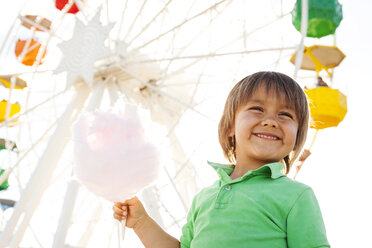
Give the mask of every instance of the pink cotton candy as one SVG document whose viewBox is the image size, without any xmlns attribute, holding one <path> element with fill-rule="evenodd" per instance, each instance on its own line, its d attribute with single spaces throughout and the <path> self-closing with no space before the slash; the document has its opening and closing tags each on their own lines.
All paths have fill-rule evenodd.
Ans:
<svg viewBox="0 0 372 248">
<path fill-rule="evenodd" d="M 136 107 L 129 105 L 123 114 L 118 114 L 111 112 L 95 112 L 82 115 L 73 127 L 73 132 L 74 154 L 75 162 L 74 171 L 76 178 L 92 192 L 111 201 L 122 201 L 132 196 L 142 189 L 151 184 L 156 180 L 159 170 L 159 158 L 157 148 L 145 139 L 144 131 Z"/>
</svg>

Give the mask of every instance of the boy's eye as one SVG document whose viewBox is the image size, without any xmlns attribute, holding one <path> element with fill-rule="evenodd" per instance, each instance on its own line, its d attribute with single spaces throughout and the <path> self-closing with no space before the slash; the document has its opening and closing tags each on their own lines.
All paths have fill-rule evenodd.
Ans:
<svg viewBox="0 0 372 248">
<path fill-rule="evenodd" d="M 279 115 L 291 118 L 292 119 L 293 119 L 293 115 L 287 112 L 281 112 Z"/>
<path fill-rule="evenodd" d="M 249 110 L 252 110 L 262 112 L 263 110 L 263 108 L 256 106 L 252 107 L 250 107 Z"/>
</svg>

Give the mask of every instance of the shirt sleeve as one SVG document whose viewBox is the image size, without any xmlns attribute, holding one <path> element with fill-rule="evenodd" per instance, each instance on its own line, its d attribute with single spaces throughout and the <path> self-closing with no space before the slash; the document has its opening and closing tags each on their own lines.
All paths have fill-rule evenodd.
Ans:
<svg viewBox="0 0 372 248">
<path fill-rule="evenodd" d="M 194 235 L 194 214 L 195 202 L 195 197 L 192 204 L 187 216 L 187 220 L 186 224 L 182 227 L 182 235 L 180 239 L 181 248 L 189 248 Z"/>
<path fill-rule="evenodd" d="M 287 219 L 287 238 L 288 248 L 329 248 L 330 246 L 327 240 L 325 227 L 318 202 L 312 189 L 308 188 L 303 191 L 294 204 L 289 213 Z"/>
</svg>

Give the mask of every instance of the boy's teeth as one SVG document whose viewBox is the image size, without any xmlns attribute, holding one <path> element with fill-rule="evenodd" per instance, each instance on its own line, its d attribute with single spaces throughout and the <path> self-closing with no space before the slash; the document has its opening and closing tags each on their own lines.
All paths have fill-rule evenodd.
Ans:
<svg viewBox="0 0 372 248">
<path fill-rule="evenodd" d="M 270 136 L 259 134 L 257 134 L 258 137 L 265 138 L 269 139 L 276 140 L 279 138 L 271 136 Z"/>
</svg>

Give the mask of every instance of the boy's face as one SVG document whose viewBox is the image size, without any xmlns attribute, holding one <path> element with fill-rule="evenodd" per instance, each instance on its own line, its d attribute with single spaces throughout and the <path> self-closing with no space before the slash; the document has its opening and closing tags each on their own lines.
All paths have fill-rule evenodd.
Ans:
<svg viewBox="0 0 372 248">
<path fill-rule="evenodd" d="M 284 97 L 278 96 L 273 92 L 267 93 L 265 87 L 260 87 L 253 93 L 247 103 L 239 107 L 236 113 L 234 127 L 229 136 L 235 136 L 236 142 L 236 160 L 237 164 L 242 163 L 252 163 L 261 166 L 267 163 L 279 161 L 289 154 L 294 148 L 298 127 L 298 123 L 294 109 L 287 105 Z"/>
</svg>

